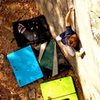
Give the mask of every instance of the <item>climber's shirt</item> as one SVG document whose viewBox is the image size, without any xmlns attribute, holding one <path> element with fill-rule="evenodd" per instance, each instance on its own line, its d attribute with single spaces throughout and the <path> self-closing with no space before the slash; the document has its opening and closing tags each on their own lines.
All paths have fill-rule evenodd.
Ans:
<svg viewBox="0 0 100 100">
<path fill-rule="evenodd" d="M 67 26 L 65 31 L 62 33 L 60 35 L 62 43 L 66 45 L 67 43 L 68 38 L 72 35 L 76 33 L 72 30 L 71 26 Z"/>
<path fill-rule="evenodd" d="M 72 30 L 71 26 L 67 26 L 66 29 L 66 30 L 56 37 L 57 42 L 58 41 L 61 40 L 64 45 L 65 45 L 65 47 L 70 55 L 73 56 L 75 55 L 75 52 L 79 50 L 79 49 L 78 45 L 79 46 L 78 44 L 76 48 L 75 48 L 68 46 L 67 42 L 69 37 L 73 35 L 73 34 L 77 34 Z"/>
</svg>

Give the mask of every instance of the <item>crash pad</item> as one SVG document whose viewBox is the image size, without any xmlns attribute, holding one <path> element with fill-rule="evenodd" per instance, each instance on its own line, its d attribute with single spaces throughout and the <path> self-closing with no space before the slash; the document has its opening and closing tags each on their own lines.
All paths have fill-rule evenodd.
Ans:
<svg viewBox="0 0 100 100">
<path fill-rule="evenodd" d="M 40 61 L 40 64 L 41 66 L 51 70 L 53 69 L 53 63 L 54 55 L 54 51 L 55 47 L 54 49 L 55 45 L 55 41 L 53 39 L 51 40 L 50 41 L 47 46 Z"/>
<path fill-rule="evenodd" d="M 77 96 L 73 81 L 71 76 L 67 76 L 69 77 L 65 77 L 53 80 L 46 82 L 40 84 L 41 89 L 44 100 L 78 100 L 78 96 Z"/>
<path fill-rule="evenodd" d="M 18 83 L 19 87 L 21 87 L 25 85 L 35 81 L 43 77 L 43 75 L 39 65 L 36 58 L 31 46 L 30 45 L 25 47 L 15 51 L 11 53 L 7 54 L 7 58 L 8 58 L 10 64 L 15 76 Z"/>
<path fill-rule="evenodd" d="M 46 20 L 45 16 L 42 15 L 28 19 L 19 21 L 19 20 L 15 22 L 11 23 L 13 24 L 13 33 L 18 46 L 20 47 L 24 47 L 28 45 L 35 44 L 33 45 L 38 45 L 48 41 L 50 40 L 51 36 L 49 29 L 49 26 Z"/>
</svg>

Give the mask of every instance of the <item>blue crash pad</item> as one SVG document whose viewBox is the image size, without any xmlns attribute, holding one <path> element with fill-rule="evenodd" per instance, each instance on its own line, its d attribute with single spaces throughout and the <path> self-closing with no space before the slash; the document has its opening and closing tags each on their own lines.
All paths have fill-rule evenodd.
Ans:
<svg viewBox="0 0 100 100">
<path fill-rule="evenodd" d="M 28 47 L 25 47 L 21 49 L 11 53 L 7 55 L 7 57 L 9 61 L 14 73 L 19 86 L 20 87 L 21 87 L 32 82 L 37 80 L 43 77 L 43 75 L 39 65 L 33 51 L 31 46 L 26 46 Z"/>
</svg>

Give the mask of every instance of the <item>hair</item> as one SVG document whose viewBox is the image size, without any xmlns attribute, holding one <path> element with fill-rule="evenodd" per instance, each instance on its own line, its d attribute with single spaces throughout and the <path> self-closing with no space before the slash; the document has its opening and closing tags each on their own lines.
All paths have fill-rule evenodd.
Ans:
<svg viewBox="0 0 100 100">
<path fill-rule="evenodd" d="M 72 43 L 74 46 L 75 47 L 76 47 L 79 41 L 78 37 L 75 35 L 74 37 L 73 35 L 69 37 L 67 43 L 70 47 Z"/>
</svg>

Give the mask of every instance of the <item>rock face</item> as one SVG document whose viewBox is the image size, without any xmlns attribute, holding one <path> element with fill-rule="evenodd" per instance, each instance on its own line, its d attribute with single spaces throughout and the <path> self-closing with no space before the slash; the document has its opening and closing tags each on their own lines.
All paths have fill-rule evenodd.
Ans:
<svg viewBox="0 0 100 100">
<path fill-rule="evenodd" d="M 93 1 L 89 0 L 79 2 L 81 1 L 79 0 L 75 0 L 75 3 L 74 3 L 76 10 L 76 19 L 77 25 L 79 32 L 79 36 L 82 43 L 84 49 L 86 53 L 86 55 L 83 60 L 79 61 L 77 58 L 78 66 L 79 64 L 78 71 L 79 72 L 78 74 L 80 75 L 81 83 L 83 87 L 84 94 L 87 100 L 88 99 L 99 100 L 100 96 L 100 86 L 99 84 L 100 80 L 99 76 L 100 78 L 100 68 L 99 70 L 100 64 L 100 58 L 99 54 L 100 48 L 100 17 L 99 19 L 100 13 L 100 1 L 98 0 L 91 0 Z M 82 66 L 80 65 L 83 64 Z M 83 68 L 80 68 L 81 67 Z"/>
<path fill-rule="evenodd" d="M 44 15 L 45 15 L 50 27 L 51 32 L 52 34 L 54 33 L 58 34 L 64 31 L 65 27 L 64 18 L 69 7 L 72 3 L 75 7 L 75 12 L 71 15 L 73 15 L 72 18 L 73 27 L 76 31 L 80 39 L 82 46 L 84 49 L 86 54 L 83 59 L 79 57 L 75 56 L 77 57 L 73 58 L 73 62 L 71 62 L 71 64 L 74 68 L 78 75 L 79 76 L 83 91 L 85 99 L 86 100 L 99 100 L 100 96 L 100 84 L 99 86 L 100 80 L 100 55 L 99 57 L 100 51 L 100 0 L 74 0 L 74 2 L 71 0 L 36 0 L 36 3 L 38 7 Z M 74 64 L 72 63 L 77 62 Z M 69 58 L 68 56 L 67 58 Z"/>
</svg>

